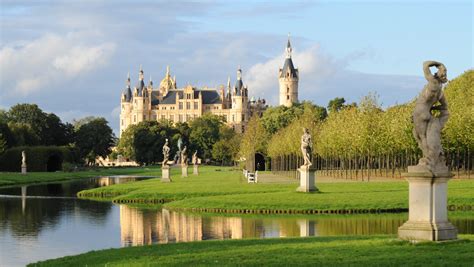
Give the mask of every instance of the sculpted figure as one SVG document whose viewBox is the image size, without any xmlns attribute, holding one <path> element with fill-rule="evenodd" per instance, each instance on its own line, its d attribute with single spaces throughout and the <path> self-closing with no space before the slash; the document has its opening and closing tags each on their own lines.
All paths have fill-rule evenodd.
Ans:
<svg viewBox="0 0 474 267">
<path fill-rule="evenodd" d="M 170 149 L 168 145 L 168 140 L 167 138 L 163 147 L 163 155 L 164 157 L 162 165 L 163 166 L 167 165 L 167 163 L 169 159 L 169 155 Z"/>
<path fill-rule="evenodd" d="M 26 166 L 26 152 L 24 151 L 22 151 L 22 166 Z"/>
<path fill-rule="evenodd" d="M 185 145 L 183 149 L 181 152 L 181 164 L 185 165 L 187 162 L 187 148 Z"/>
<path fill-rule="evenodd" d="M 174 160 L 175 164 L 182 161 L 181 157 L 179 156 L 181 156 L 182 148 L 182 138 L 180 137 L 177 142 L 177 147 L 178 149 L 175 155 Z"/>
<path fill-rule="evenodd" d="M 427 61 L 423 63 L 424 76 L 428 82 L 423 89 L 418 98 L 413 113 L 413 120 L 414 126 L 413 133 L 420 149 L 422 150 L 423 156 L 419 161 L 418 165 L 426 167 L 429 171 L 433 172 L 438 164 L 443 164 L 441 166 L 446 166 L 441 143 L 441 131 L 449 118 L 448 105 L 444 96 L 442 89 L 443 84 L 447 82 L 447 69 L 442 63 L 434 61 Z M 438 71 L 434 74 L 431 73 L 430 68 L 434 66 Z M 436 117 L 433 113 L 434 110 L 440 111 Z"/>
<path fill-rule="evenodd" d="M 196 150 L 192 157 L 192 162 L 194 165 L 198 164 L 197 150 Z"/>
<path fill-rule="evenodd" d="M 308 167 L 312 165 L 311 161 L 312 147 L 312 139 L 308 129 L 307 128 L 303 128 L 303 131 L 304 133 L 301 138 L 301 149 L 303 156 L 304 161 L 303 166 L 307 166 Z"/>
</svg>

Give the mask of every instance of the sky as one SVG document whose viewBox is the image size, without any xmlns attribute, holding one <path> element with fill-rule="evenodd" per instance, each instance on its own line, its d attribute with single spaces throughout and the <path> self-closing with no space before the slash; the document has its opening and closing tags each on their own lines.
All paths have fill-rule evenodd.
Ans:
<svg viewBox="0 0 474 267">
<path fill-rule="evenodd" d="M 409 101 L 417 95 L 425 83 L 422 73 L 422 63 L 426 60 L 442 61 L 448 68 L 448 78 L 452 79 L 473 67 L 474 57 L 473 15 L 474 11 L 473 1 L 412 1 L 408 0 L 390 1 L 194 1 L 94 1 L 90 0 L 44 1 L 0 0 L 0 109 L 6 109 L 18 103 L 37 103 L 44 111 L 57 113 L 65 122 L 88 116 L 101 116 L 106 118 L 117 134 L 119 124 L 120 98 L 129 71 L 133 85 L 137 83 L 139 67 L 143 66 L 146 82 L 151 78 L 156 86 L 162 80 L 169 65 L 179 88 L 190 84 L 197 87 L 217 87 L 226 83 L 229 76 L 234 85 L 238 66 L 242 67 L 244 84 L 248 86 L 250 96 L 265 98 L 270 105 L 278 105 L 278 70 L 283 64 L 287 39 L 289 32 L 293 50 L 293 61 L 300 73 L 299 98 L 323 106 L 336 97 L 343 97 L 349 102 L 356 102 L 369 93 L 376 93 L 382 105 L 388 106 Z"/>
</svg>

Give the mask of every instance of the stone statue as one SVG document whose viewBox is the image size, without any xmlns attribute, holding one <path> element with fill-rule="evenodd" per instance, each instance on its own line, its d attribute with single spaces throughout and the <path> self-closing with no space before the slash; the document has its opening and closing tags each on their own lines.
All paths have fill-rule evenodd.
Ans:
<svg viewBox="0 0 474 267">
<path fill-rule="evenodd" d="M 308 129 L 307 128 L 303 128 L 303 131 L 304 133 L 301 138 L 301 149 L 303 156 L 304 161 L 303 166 L 309 167 L 313 164 L 311 163 L 312 147 L 312 139 Z"/>
<path fill-rule="evenodd" d="M 180 155 L 181 160 L 181 164 L 184 165 L 188 164 L 187 163 L 187 148 L 185 145 L 183 149 L 181 152 L 181 157 Z"/>
<path fill-rule="evenodd" d="M 178 149 L 176 153 L 174 158 L 174 162 L 177 163 L 182 161 L 181 156 L 182 148 L 182 144 L 183 142 L 181 137 L 180 137 L 177 142 L 177 147 Z"/>
<path fill-rule="evenodd" d="M 26 166 L 26 152 L 24 151 L 22 151 L 22 165 L 20 166 L 23 166 L 21 167 Z"/>
<path fill-rule="evenodd" d="M 434 174 L 438 168 L 446 168 L 446 165 L 441 144 L 441 131 L 449 118 L 448 105 L 442 90 L 443 84 L 447 82 L 447 69 L 443 64 L 435 61 L 427 61 L 423 63 L 424 76 L 428 82 L 423 89 L 418 98 L 413 113 L 413 120 L 414 126 L 413 133 L 420 149 L 422 150 L 423 156 L 419 161 L 417 167 L 429 171 Z M 433 75 L 429 69 L 434 66 L 439 70 Z M 438 115 L 432 114 L 435 110 L 439 111 Z"/>
<path fill-rule="evenodd" d="M 196 150 L 192 157 L 192 162 L 194 165 L 198 164 L 198 161 L 197 150 Z"/>
<path fill-rule="evenodd" d="M 167 138 L 163 147 L 163 155 L 164 157 L 162 165 L 163 166 L 167 165 L 167 163 L 169 159 L 169 155 L 170 149 L 168 145 L 168 140 Z"/>
</svg>

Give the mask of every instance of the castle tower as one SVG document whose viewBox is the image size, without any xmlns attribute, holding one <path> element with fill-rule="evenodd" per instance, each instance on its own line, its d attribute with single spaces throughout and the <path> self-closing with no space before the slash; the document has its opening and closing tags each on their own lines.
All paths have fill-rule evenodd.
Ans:
<svg viewBox="0 0 474 267">
<path fill-rule="evenodd" d="M 280 99 L 279 104 L 284 105 L 288 107 L 292 106 L 292 104 L 298 102 L 298 89 L 299 75 L 298 70 L 294 67 L 291 56 L 292 50 L 289 35 L 286 50 L 286 58 L 284 63 L 283 68 L 279 69 L 279 77 Z"/>
<path fill-rule="evenodd" d="M 147 105 L 146 100 L 146 89 L 147 91 L 144 81 L 144 72 L 141 65 L 140 64 L 139 76 L 139 80 L 133 92 L 132 111 L 131 110 L 132 116 L 132 124 L 137 124 L 142 121 L 147 120 L 146 115 L 146 109 Z"/>
<path fill-rule="evenodd" d="M 130 73 L 128 73 L 128 77 L 126 81 L 126 86 L 121 96 L 121 103 L 120 124 L 120 135 L 130 124 L 131 123 L 130 118 L 131 109 L 132 95 L 131 87 Z"/>
</svg>

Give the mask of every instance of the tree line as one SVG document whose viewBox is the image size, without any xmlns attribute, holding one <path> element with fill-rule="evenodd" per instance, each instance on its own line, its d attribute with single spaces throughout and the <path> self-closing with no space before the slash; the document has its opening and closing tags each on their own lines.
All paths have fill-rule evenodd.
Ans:
<svg viewBox="0 0 474 267">
<path fill-rule="evenodd" d="M 76 159 L 77 163 L 94 164 L 96 158 L 100 156 L 105 157 L 111 152 L 111 148 L 114 144 L 116 139 L 108 123 L 104 118 L 88 117 L 79 120 L 75 120 L 71 123 L 61 121 L 59 117 L 53 113 L 47 113 L 42 110 L 35 104 L 18 104 L 11 107 L 8 111 L 0 110 L 0 155 L 8 150 L 17 147 L 39 147 L 50 146 L 67 147 L 74 151 L 77 155 Z"/>
</svg>

